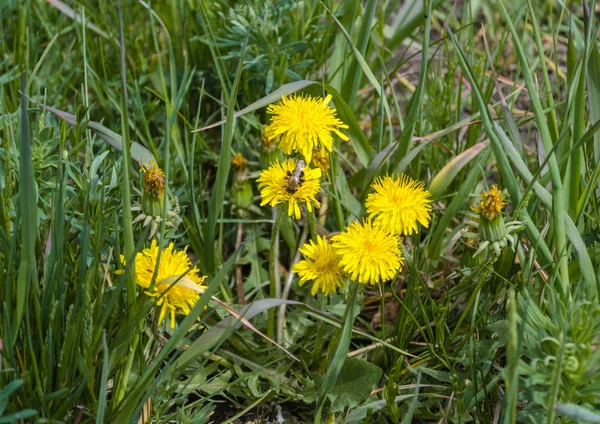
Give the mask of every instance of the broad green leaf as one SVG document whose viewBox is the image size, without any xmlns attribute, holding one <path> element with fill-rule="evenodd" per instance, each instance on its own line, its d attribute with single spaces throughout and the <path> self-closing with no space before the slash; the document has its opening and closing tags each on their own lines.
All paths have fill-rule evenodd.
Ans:
<svg viewBox="0 0 600 424">
<path fill-rule="evenodd" d="M 362 210 L 362 206 L 350 190 L 345 174 L 342 172 L 340 172 L 337 179 L 338 191 L 342 205 L 353 215 L 357 218 L 359 218 L 363 215 Z"/>
<path fill-rule="evenodd" d="M 94 121 L 88 121 L 88 127 L 90 128 L 102 139 L 117 150 L 122 151 L 123 146 L 122 137 L 118 134 L 99 123 Z M 156 160 L 150 151 L 137 142 L 131 142 L 131 159 L 144 165 L 148 165 L 152 161 Z M 75 115 L 68 113 L 40 103 L 39 105 L 70 124 L 75 125 L 78 123 Z"/>
<path fill-rule="evenodd" d="M 37 187 L 34 175 L 31 141 L 30 136 L 29 117 L 27 109 L 27 100 L 25 92 L 25 74 L 21 76 L 21 108 L 19 143 L 19 190 L 21 254 L 17 280 L 16 295 L 16 309 L 13 324 L 13 340 L 10 341 L 11 345 L 15 343 L 23 317 L 27 300 L 27 294 L 33 281 L 37 281 L 36 258 L 36 241 L 38 237 L 38 210 L 37 206 L 38 200 Z"/>
<path fill-rule="evenodd" d="M 564 215 L 565 224 L 567 235 L 576 251 L 579 258 L 580 268 L 584 278 L 585 283 L 587 287 L 588 298 L 592 298 L 596 299 L 598 295 L 598 290 L 594 267 L 589 254 L 588 249 L 570 215 L 565 210 Z"/>
<path fill-rule="evenodd" d="M 340 412 L 347 408 L 351 408 L 357 406 L 363 402 L 369 397 L 371 392 L 378 384 L 381 379 L 383 373 L 382 369 L 375 365 L 363 360 L 355 358 L 350 358 L 345 361 L 342 367 L 335 385 L 328 396 L 332 404 L 330 411 L 332 413 Z"/>
<path fill-rule="evenodd" d="M 460 171 L 486 147 L 490 144 L 488 141 L 484 141 L 473 146 L 460 154 L 450 161 L 447 165 L 443 167 L 433 179 L 430 184 L 429 189 L 434 200 L 438 199 L 444 194 L 446 189 Z"/>
</svg>

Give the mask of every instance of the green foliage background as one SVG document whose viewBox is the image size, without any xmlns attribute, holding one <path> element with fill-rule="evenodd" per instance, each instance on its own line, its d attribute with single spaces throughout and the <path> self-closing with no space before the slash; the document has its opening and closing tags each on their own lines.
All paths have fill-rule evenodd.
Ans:
<svg viewBox="0 0 600 424">
<path fill-rule="evenodd" d="M 354 0 L 206 1 L 202 0 L 128 1 L 7 0 L 0 9 L 0 422 L 273 422 L 278 416 L 304 423 L 329 418 L 343 423 L 400 422 L 600 422 L 600 307 L 597 300 L 600 277 L 600 59 L 596 1 L 570 2 L 482 0 L 466 2 Z M 427 185 L 435 200 L 431 225 L 405 240 L 406 267 L 394 282 L 315 299 L 290 271 L 310 225 L 283 217 L 279 238 L 271 233 L 276 212 L 260 204 L 255 178 L 281 152 L 264 150 L 261 131 L 268 120 L 264 102 L 299 89 L 313 95 L 331 94 L 338 114 L 349 126 L 350 143 L 336 143 L 317 216 L 319 232 L 341 231 L 346 223 L 362 216 L 370 182 L 379 175 L 404 172 Z M 171 202 L 158 226 L 161 241 L 187 247 L 210 287 L 176 329 L 158 328 L 152 300 L 137 292 L 133 272 L 115 273 L 123 254 L 128 264 L 147 245 L 150 228 L 134 222 L 142 187 L 138 164 L 153 157 L 165 171 Z M 463 236 L 480 193 L 494 183 L 503 189 L 509 203 L 503 219 L 522 222 L 516 250 L 505 248 L 497 261 L 488 253 L 478 260 Z M 213 294 L 266 333 L 270 313 L 278 325 L 268 332 L 287 352 L 267 341 L 211 299 Z M 268 250 L 279 274 L 275 299 L 269 292 Z M 248 159 L 248 173 L 240 176 L 229 161 L 238 152 Z M 373 314 L 390 309 L 391 318 L 376 326 Z M 176 229 L 165 226 L 171 211 L 183 220 Z M 224 119 L 224 126 L 191 132 Z M 234 112 L 250 106 L 251 111 L 233 119 Z"/>
</svg>

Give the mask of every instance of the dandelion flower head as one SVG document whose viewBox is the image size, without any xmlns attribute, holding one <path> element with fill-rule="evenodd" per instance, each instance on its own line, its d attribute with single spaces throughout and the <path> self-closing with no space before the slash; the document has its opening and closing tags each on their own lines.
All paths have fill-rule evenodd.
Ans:
<svg viewBox="0 0 600 424">
<path fill-rule="evenodd" d="M 376 191 L 368 195 L 366 203 L 367 211 L 375 223 L 379 224 L 391 233 L 398 235 L 410 235 L 418 232 L 418 223 L 428 228 L 431 217 L 431 193 L 425 189 L 423 184 L 415 181 L 405 175 L 400 176 L 387 176 L 378 178 L 371 186 Z"/>
<path fill-rule="evenodd" d="M 318 236 L 317 244 L 312 241 L 303 245 L 299 250 L 304 255 L 304 259 L 295 264 L 292 270 L 300 276 L 299 286 L 301 286 L 309 281 L 313 282 L 311 293 L 314 296 L 320 289 L 326 296 L 335 291 L 343 287 L 345 281 L 343 272 L 339 264 L 340 259 L 336 251 L 326 238 Z"/>
<path fill-rule="evenodd" d="M 260 176 L 257 180 L 261 194 L 262 199 L 261 206 L 268 204 L 272 207 L 280 203 L 288 203 L 288 215 L 293 217 L 297 220 L 301 218 L 301 204 L 305 203 L 310 213 L 314 207 L 319 208 L 321 203 L 314 197 L 320 192 L 320 185 L 321 169 L 312 169 L 307 166 L 303 168 L 301 178 L 297 185 L 292 189 L 290 189 L 290 178 L 296 167 L 296 160 L 289 159 L 280 164 L 278 160 L 269 167 L 269 168 L 261 172 Z"/>
<path fill-rule="evenodd" d="M 503 196 L 501 192 L 496 185 L 492 185 L 491 189 L 487 192 L 483 191 L 480 195 L 481 200 L 478 206 L 475 210 L 480 216 L 484 216 L 490 220 L 494 220 L 495 217 L 501 213 L 503 208 L 507 204 L 502 200 L 504 200 Z"/>
<path fill-rule="evenodd" d="M 335 110 L 329 106 L 332 95 L 328 95 L 325 99 L 318 97 L 290 95 L 292 96 L 283 96 L 279 103 L 270 105 L 267 110 L 271 115 L 271 122 L 265 129 L 265 137 L 269 140 L 278 140 L 280 148 L 288 155 L 294 152 L 300 152 L 309 164 L 311 162 L 313 150 L 322 147 L 331 153 L 333 139 L 331 133 L 335 133 L 343 140 L 347 141 L 348 137 L 339 130 L 349 128 L 341 120 L 336 117 Z"/>
<path fill-rule="evenodd" d="M 161 307 L 159 318 L 159 325 L 169 311 L 171 329 L 175 324 L 175 314 L 188 314 L 198 300 L 201 294 L 207 287 L 203 284 L 207 277 L 201 275 L 197 267 L 193 266 L 185 250 L 175 251 L 173 243 L 162 250 L 155 285 L 151 288 L 152 279 L 156 266 L 159 250 L 157 242 L 153 240 L 150 247 L 138 253 L 135 259 L 137 285 L 147 290 L 147 294 L 155 299 L 157 305 Z"/>
<path fill-rule="evenodd" d="M 348 225 L 344 232 L 332 238 L 334 248 L 340 256 L 340 264 L 344 271 L 354 280 L 364 284 L 374 284 L 387 281 L 393 278 L 397 272 L 401 270 L 404 262 L 400 246 L 401 239 L 390 233 L 381 226 L 366 220 L 361 225 L 357 220 Z"/>
</svg>

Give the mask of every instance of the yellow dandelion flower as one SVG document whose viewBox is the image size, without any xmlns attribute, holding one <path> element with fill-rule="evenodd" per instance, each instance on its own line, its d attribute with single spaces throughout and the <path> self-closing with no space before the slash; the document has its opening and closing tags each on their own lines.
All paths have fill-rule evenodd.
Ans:
<svg viewBox="0 0 600 424">
<path fill-rule="evenodd" d="M 371 186 L 376 192 L 368 195 L 366 203 L 367 212 L 376 224 L 380 224 L 388 231 L 396 235 L 410 235 L 418 232 L 417 222 L 428 228 L 431 217 L 431 193 L 425 189 L 423 184 L 415 181 L 405 175 L 397 177 L 391 176 L 379 177 Z"/>
<path fill-rule="evenodd" d="M 281 164 L 277 161 L 271 165 L 268 169 L 261 172 L 260 176 L 257 180 L 261 194 L 262 199 L 261 206 L 268 204 L 272 207 L 280 203 L 288 203 L 288 215 L 297 219 L 301 219 L 301 204 L 305 203 L 309 211 L 312 212 L 314 206 L 319 209 L 320 204 L 315 196 L 320 190 L 320 184 L 321 170 L 317 168 L 313 170 L 306 166 L 302 169 L 298 176 L 293 175 L 297 169 L 297 162 L 289 158 Z"/>
<path fill-rule="evenodd" d="M 401 270 L 404 262 L 400 246 L 401 239 L 390 233 L 382 227 L 366 220 L 361 224 L 356 221 L 347 226 L 344 232 L 332 238 L 334 248 L 340 256 L 340 264 L 343 270 L 354 280 L 364 284 L 374 284 L 387 281 L 393 278 L 397 272 Z"/>
<path fill-rule="evenodd" d="M 309 164 L 311 162 L 313 150 L 322 147 L 331 153 L 332 149 L 332 132 L 336 133 L 341 139 L 347 141 L 348 137 L 339 130 L 349 128 L 341 120 L 336 117 L 335 110 L 329 106 L 332 95 L 328 95 L 325 99 L 318 97 L 291 95 L 293 96 L 283 96 L 279 104 L 273 104 L 268 107 L 268 112 L 272 115 L 270 124 L 265 129 L 265 136 L 267 140 L 279 140 L 279 147 L 283 149 L 284 153 L 289 155 L 293 152 L 300 152 Z"/>
<path fill-rule="evenodd" d="M 316 245 L 312 240 L 308 243 L 305 243 L 299 250 L 303 254 L 305 259 L 300 261 L 294 265 L 293 270 L 300 276 L 299 286 L 313 280 L 311 294 L 315 295 L 319 289 L 326 295 L 336 291 L 343 286 L 345 282 L 343 272 L 339 264 L 340 259 L 332 245 L 324 238 L 319 236 Z"/>
<path fill-rule="evenodd" d="M 164 320 L 167 310 L 170 314 L 170 326 L 174 329 L 175 321 L 175 314 L 187 314 L 195 304 L 206 287 L 203 283 L 207 277 L 201 275 L 197 267 L 193 266 L 185 250 L 181 251 L 175 251 L 173 243 L 162 250 L 155 286 L 150 288 L 158 256 L 159 248 L 157 242 L 153 240 L 150 247 L 138 253 L 135 258 L 136 274 L 136 281 L 139 286 L 147 290 L 148 295 L 155 298 L 157 305 L 161 307 L 159 318 L 159 324 Z"/>
<path fill-rule="evenodd" d="M 162 197 L 164 192 L 165 182 L 165 176 L 164 172 L 160 169 L 155 161 L 151 160 L 146 166 L 140 164 L 141 171 L 144 175 L 144 189 L 158 197 Z"/>
<path fill-rule="evenodd" d="M 483 191 L 480 195 L 481 200 L 478 206 L 475 210 L 475 212 L 483 216 L 487 217 L 490 221 L 495 219 L 494 218 L 501 213 L 503 208 L 507 204 L 502 200 L 504 200 L 503 196 L 501 192 L 496 185 L 492 185 L 491 190 L 487 192 Z"/>
</svg>

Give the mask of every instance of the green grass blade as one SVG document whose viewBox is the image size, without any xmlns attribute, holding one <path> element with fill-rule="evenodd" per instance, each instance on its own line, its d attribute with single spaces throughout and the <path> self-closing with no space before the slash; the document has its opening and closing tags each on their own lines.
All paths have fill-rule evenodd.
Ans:
<svg viewBox="0 0 600 424">
<path fill-rule="evenodd" d="M 429 1 L 427 10 L 425 14 L 425 25 L 423 46 L 421 52 L 420 74 L 418 84 L 410 102 L 410 107 L 401 136 L 398 141 L 398 152 L 394 163 L 391 169 L 395 169 L 398 163 L 406 154 L 410 146 L 417 122 L 421 117 L 421 109 L 426 86 L 428 65 L 428 61 L 430 34 L 431 20 L 433 1 Z"/>
<path fill-rule="evenodd" d="M 248 39 L 246 37 L 246 41 L 241 51 L 241 55 L 232 89 L 230 98 L 228 99 L 226 121 L 221 140 L 220 154 L 216 178 L 209 205 L 208 217 L 204 233 L 205 247 L 205 259 L 204 263 L 208 273 L 213 274 L 217 268 L 217 259 L 215 249 L 216 227 L 216 221 L 222 212 L 230 165 L 231 146 L 233 137 L 234 127 L 234 121 L 233 117 L 238 89 L 243 69 L 244 58 Z"/>
<path fill-rule="evenodd" d="M 587 89 L 589 105 L 590 121 L 595 123 L 600 122 L 600 52 L 598 47 L 593 47 L 590 55 L 590 59 L 588 64 L 587 83 Z M 600 163 L 600 133 L 596 133 L 594 137 L 593 149 L 588 150 L 593 153 L 595 163 Z M 600 184 L 596 187 L 600 190 Z"/>
<path fill-rule="evenodd" d="M 521 66 L 521 70 L 525 84 L 529 93 L 531 104 L 542 143 L 548 156 L 552 150 L 552 138 L 545 118 L 545 114 L 539 98 L 537 94 L 537 89 L 530 68 L 527 57 L 512 20 L 504 4 L 504 0 L 497 1 L 506 25 L 509 29 L 511 33 L 515 49 Z M 553 187 L 553 218 L 556 249 L 562 256 L 557 259 L 559 269 L 563 284 L 563 292 L 565 292 L 569 282 L 569 273 L 566 252 L 566 234 L 564 220 L 561 219 L 563 210 L 565 209 L 565 199 L 560 170 L 559 170 L 555 153 L 550 157 L 549 164 Z"/>
<path fill-rule="evenodd" d="M 32 280 L 36 271 L 36 264 L 35 247 L 38 234 L 37 193 L 33 167 L 30 137 L 29 119 L 27 107 L 27 100 L 25 92 L 25 76 L 23 72 L 21 80 L 21 114 L 20 121 L 21 125 L 19 148 L 19 209 L 21 229 L 21 255 L 17 280 L 15 317 L 13 323 L 13 338 L 10 342 L 14 345 L 25 310 L 25 305 Z"/>
<path fill-rule="evenodd" d="M 368 0 L 362 18 L 357 40 L 357 51 L 364 57 L 366 53 L 370 38 L 374 15 L 377 8 L 377 0 Z M 347 100 L 350 107 L 354 107 L 356 103 L 356 95 L 361 81 L 362 75 L 359 71 L 359 64 L 358 59 L 355 58 L 350 64 L 346 73 L 346 77 L 343 83 L 340 91 L 345 94 Z"/>
<path fill-rule="evenodd" d="M 485 141 L 473 146 L 452 159 L 448 164 L 441 169 L 431 181 L 428 189 L 430 192 L 434 200 L 439 199 L 445 192 L 447 188 L 460 171 L 480 153 L 483 149 L 489 145 L 489 142 Z"/>
<path fill-rule="evenodd" d="M 106 333 L 103 333 L 102 340 L 102 344 L 103 354 L 100 389 L 99 393 L 98 402 L 98 408 L 96 416 L 96 423 L 104 423 L 104 418 L 106 406 L 107 393 L 108 373 L 108 365 L 109 355 L 106 338 Z"/>
<path fill-rule="evenodd" d="M 324 3 L 320 2 L 336 24 L 341 32 L 344 36 L 354 55 L 361 69 L 377 93 L 381 98 L 383 102 L 383 105 L 388 122 L 392 122 L 389 104 L 385 95 L 382 91 L 381 85 L 361 53 L 355 45 L 350 35 L 341 23 Z"/>
<path fill-rule="evenodd" d="M 358 288 L 358 283 L 354 283 L 353 291 L 350 299 L 346 307 L 344 325 L 341 331 L 341 336 L 334 354 L 330 362 L 322 384 L 317 402 L 315 423 L 320 422 L 320 418 L 322 410 L 328 395 L 334 387 L 347 355 L 351 341 L 353 324 L 354 320 L 353 308 Z"/>
</svg>

